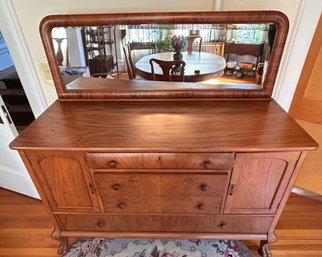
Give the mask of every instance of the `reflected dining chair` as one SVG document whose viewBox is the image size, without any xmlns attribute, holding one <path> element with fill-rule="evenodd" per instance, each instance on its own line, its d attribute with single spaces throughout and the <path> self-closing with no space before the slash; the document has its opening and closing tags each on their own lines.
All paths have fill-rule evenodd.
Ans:
<svg viewBox="0 0 322 257">
<path fill-rule="evenodd" d="M 184 81 L 184 69 L 186 64 L 184 61 L 180 60 L 169 61 L 165 61 L 153 58 L 149 60 L 149 61 L 151 68 L 152 79 L 154 80 L 165 81 L 172 81 L 172 76 L 178 76 L 178 80 L 175 81 Z M 154 65 L 156 64 L 160 67 L 162 71 L 162 75 L 155 74 L 154 69 Z"/>
<path fill-rule="evenodd" d="M 136 78 L 134 67 L 131 56 L 130 48 L 129 44 L 125 44 L 124 46 L 123 44 L 123 50 L 125 58 L 128 74 L 129 80 L 132 80 Z"/>
<path fill-rule="evenodd" d="M 196 39 L 197 40 L 200 41 L 196 43 L 200 43 L 196 46 L 198 46 L 198 51 L 201 52 L 202 43 L 203 41 L 201 36 L 197 35 L 198 36 L 188 36 L 186 37 L 187 41 L 187 50 L 188 52 L 192 52 L 194 47 L 194 43 Z"/>
<path fill-rule="evenodd" d="M 130 51 L 133 63 L 134 64 L 141 58 L 146 55 L 152 54 L 156 53 L 156 47 L 155 43 L 151 42 L 132 42 L 130 43 L 129 44 L 129 51 Z"/>
</svg>

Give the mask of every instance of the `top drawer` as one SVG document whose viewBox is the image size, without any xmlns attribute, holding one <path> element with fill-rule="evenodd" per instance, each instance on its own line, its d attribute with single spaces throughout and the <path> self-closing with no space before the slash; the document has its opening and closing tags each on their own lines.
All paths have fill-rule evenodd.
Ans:
<svg viewBox="0 0 322 257">
<path fill-rule="evenodd" d="M 88 153 L 87 156 L 89 166 L 93 169 L 214 169 L 218 170 L 223 169 L 230 169 L 233 167 L 234 155 L 233 153 Z"/>
</svg>

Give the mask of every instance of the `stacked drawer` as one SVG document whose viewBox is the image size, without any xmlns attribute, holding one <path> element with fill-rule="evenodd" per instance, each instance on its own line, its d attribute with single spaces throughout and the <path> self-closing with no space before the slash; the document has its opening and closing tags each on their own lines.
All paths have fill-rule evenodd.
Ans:
<svg viewBox="0 0 322 257">
<path fill-rule="evenodd" d="M 214 154 L 154 154 L 150 153 L 142 154 L 120 154 L 98 153 L 88 153 L 88 163 L 93 172 L 95 186 L 102 203 L 105 213 L 130 213 L 169 214 L 219 214 L 223 198 L 227 189 L 229 180 L 230 173 L 233 163 L 233 154 L 228 153 Z"/>
</svg>

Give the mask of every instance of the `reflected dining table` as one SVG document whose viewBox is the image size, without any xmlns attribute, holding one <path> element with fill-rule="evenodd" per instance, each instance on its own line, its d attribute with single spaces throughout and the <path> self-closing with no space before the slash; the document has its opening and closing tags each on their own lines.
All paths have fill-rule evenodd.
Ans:
<svg viewBox="0 0 322 257">
<path fill-rule="evenodd" d="M 222 76 L 223 75 L 226 64 L 225 58 L 221 56 L 215 54 L 203 52 L 182 52 L 183 57 L 182 59 L 186 64 L 184 72 L 184 82 L 198 82 L 207 80 Z M 173 59 L 174 52 L 163 52 L 161 53 L 157 53 L 144 56 L 138 60 L 135 64 L 136 73 L 141 77 L 148 80 L 154 80 L 151 72 L 151 67 L 148 61 L 153 58 L 162 60 L 167 61 L 172 61 Z M 154 67 L 155 76 L 156 80 L 161 80 L 162 74 L 161 68 L 156 65 Z M 178 81 L 180 76 L 172 75 L 172 81 Z"/>
</svg>

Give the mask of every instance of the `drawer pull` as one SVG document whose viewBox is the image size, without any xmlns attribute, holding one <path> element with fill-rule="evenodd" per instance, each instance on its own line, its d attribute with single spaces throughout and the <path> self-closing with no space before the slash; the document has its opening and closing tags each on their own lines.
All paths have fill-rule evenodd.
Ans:
<svg viewBox="0 0 322 257">
<path fill-rule="evenodd" d="M 197 206 L 197 209 L 200 210 L 205 210 L 205 205 L 203 203 L 199 203 Z"/>
<path fill-rule="evenodd" d="M 102 227 L 105 226 L 105 221 L 104 220 L 100 220 L 96 222 L 96 224 L 98 227 Z"/>
<path fill-rule="evenodd" d="M 229 186 L 229 194 L 231 197 L 234 193 L 235 187 L 236 189 L 236 185 L 232 184 Z"/>
<path fill-rule="evenodd" d="M 112 187 L 114 191 L 120 191 L 121 189 L 121 185 L 119 184 L 114 184 Z"/>
<path fill-rule="evenodd" d="M 122 202 L 118 204 L 117 203 L 117 207 L 120 209 L 125 209 L 126 208 L 126 204 Z"/>
<path fill-rule="evenodd" d="M 117 162 L 113 160 L 108 163 L 110 164 L 108 164 L 110 168 L 116 168 L 117 164 Z"/>
<path fill-rule="evenodd" d="M 89 183 L 89 187 L 90 191 L 91 194 L 95 194 L 95 189 L 93 184 L 91 183 Z"/>
<path fill-rule="evenodd" d="M 200 190 L 204 192 L 207 192 L 208 190 L 208 185 L 206 184 L 201 184 L 200 186 Z"/>
<path fill-rule="evenodd" d="M 219 227 L 223 229 L 224 228 L 225 228 L 227 224 L 225 223 L 227 222 L 222 221 L 219 225 Z"/>
<path fill-rule="evenodd" d="M 204 168 L 211 168 L 212 164 L 212 162 L 208 160 L 204 160 L 203 164 L 204 166 Z"/>
</svg>

